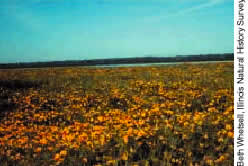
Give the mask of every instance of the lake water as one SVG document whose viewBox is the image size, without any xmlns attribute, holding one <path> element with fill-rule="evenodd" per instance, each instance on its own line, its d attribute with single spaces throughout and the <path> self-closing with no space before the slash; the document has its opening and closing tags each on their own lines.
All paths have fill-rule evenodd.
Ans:
<svg viewBox="0 0 248 166">
<path fill-rule="evenodd" d="M 178 62 L 162 63 L 145 63 L 129 64 L 109 64 L 105 65 L 107 64 L 102 65 L 90 66 L 88 67 L 93 67 L 93 68 L 95 67 L 100 68 L 98 67 L 106 68 L 111 67 L 109 68 L 116 67 L 138 67 L 155 66 L 167 66 L 171 65 L 188 64 L 200 64 L 215 63 L 219 63 L 232 62 L 234 61 L 200 61 L 196 62 Z"/>
</svg>

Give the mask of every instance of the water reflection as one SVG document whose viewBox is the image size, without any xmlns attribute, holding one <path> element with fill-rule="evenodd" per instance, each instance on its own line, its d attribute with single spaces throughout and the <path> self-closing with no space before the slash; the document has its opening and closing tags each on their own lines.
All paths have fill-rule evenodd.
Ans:
<svg viewBox="0 0 248 166">
<path fill-rule="evenodd" d="M 128 64 L 105 64 L 101 65 L 91 66 L 89 67 L 101 67 L 105 68 L 110 67 L 138 67 L 155 66 L 167 66 L 171 65 L 188 64 L 202 64 L 211 63 L 230 62 L 234 62 L 232 61 L 199 61 L 195 62 L 175 62 L 159 63 L 144 63 Z"/>
</svg>

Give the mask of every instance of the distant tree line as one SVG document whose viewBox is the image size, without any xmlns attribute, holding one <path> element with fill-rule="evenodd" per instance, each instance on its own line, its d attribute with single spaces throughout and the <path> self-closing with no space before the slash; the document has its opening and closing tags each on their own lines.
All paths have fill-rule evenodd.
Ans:
<svg viewBox="0 0 248 166">
<path fill-rule="evenodd" d="M 103 59 L 81 60 L 60 61 L 40 62 L 32 62 L 14 63 L 10 63 L 0 64 L 0 68 L 2 69 L 21 68 L 31 68 L 52 67 L 62 67 L 83 66 L 96 66 L 100 65 L 121 64 L 127 64 L 148 63 L 160 63 L 181 62 L 187 62 L 208 61 L 233 61 L 234 59 L 234 54 L 232 53 L 226 53 L 222 54 L 211 54 L 189 55 L 178 55 L 174 57 L 145 57 L 127 58 L 123 58 Z"/>
</svg>

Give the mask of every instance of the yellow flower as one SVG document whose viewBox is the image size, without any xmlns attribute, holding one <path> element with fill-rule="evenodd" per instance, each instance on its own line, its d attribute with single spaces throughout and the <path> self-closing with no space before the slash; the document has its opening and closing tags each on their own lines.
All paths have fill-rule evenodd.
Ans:
<svg viewBox="0 0 248 166">
<path fill-rule="evenodd" d="M 11 155 L 11 150 L 7 150 L 7 156 L 10 157 Z"/>
<path fill-rule="evenodd" d="M 216 160 L 214 161 L 217 163 L 219 163 L 225 160 L 225 157 L 223 155 L 221 156 Z"/>
<path fill-rule="evenodd" d="M 74 141 L 75 135 L 76 134 L 71 134 L 67 135 L 67 140 L 71 142 L 73 139 Z"/>
<path fill-rule="evenodd" d="M 142 112 L 141 115 L 141 117 L 146 117 L 146 112 Z"/>
<path fill-rule="evenodd" d="M 122 160 L 128 160 L 128 153 L 126 152 L 124 152 L 121 157 Z"/>
<path fill-rule="evenodd" d="M 123 138 L 124 143 L 128 143 L 128 135 L 124 135 Z"/>
<path fill-rule="evenodd" d="M 44 138 L 40 140 L 40 144 L 44 144 L 42 145 L 47 144 L 47 140 Z"/>
<path fill-rule="evenodd" d="M 183 134 L 183 135 L 182 139 L 185 140 L 189 138 L 187 134 Z"/>
<path fill-rule="evenodd" d="M 48 150 L 51 151 L 53 150 L 53 147 L 48 147 Z"/>
<path fill-rule="evenodd" d="M 99 122 L 103 122 L 104 121 L 104 117 L 102 116 L 98 116 L 97 119 Z"/>
<path fill-rule="evenodd" d="M 99 131 L 103 130 L 104 127 L 102 126 L 97 125 L 93 126 L 93 128 L 94 131 Z"/>
<path fill-rule="evenodd" d="M 207 159 L 206 162 L 208 165 L 214 165 L 214 164 L 213 160 L 209 159 Z"/>
<path fill-rule="evenodd" d="M 58 131 L 58 127 L 56 126 L 51 126 L 50 128 L 52 132 L 54 132 Z"/>
<path fill-rule="evenodd" d="M 75 149 L 79 149 L 80 146 L 77 144 L 73 144 L 73 148 Z"/>
<path fill-rule="evenodd" d="M 227 135 L 229 136 L 227 137 L 233 138 L 234 137 L 234 133 L 229 131 Z"/>
<path fill-rule="evenodd" d="M 100 135 L 100 142 L 102 146 L 105 142 L 105 135 Z"/>
<path fill-rule="evenodd" d="M 87 163 L 87 158 L 85 157 L 83 157 L 82 160 L 83 163 Z"/>
<path fill-rule="evenodd" d="M 224 141 L 223 138 L 219 138 L 218 141 L 219 142 L 223 142 Z"/>
<path fill-rule="evenodd" d="M 15 156 L 15 160 L 17 160 L 21 159 L 21 154 L 19 153 L 18 152 Z"/>
<path fill-rule="evenodd" d="M 209 138 L 207 133 L 205 133 L 203 137 L 204 139 L 208 139 Z"/>
<path fill-rule="evenodd" d="M 78 136 L 79 141 L 82 142 L 87 141 L 88 137 L 86 133 L 82 133 L 82 134 Z"/>
<path fill-rule="evenodd" d="M 58 153 L 56 153 L 54 159 L 55 160 L 57 161 L 60 160 L 60 154 Z"/>
<path fill-rule="evenodd" d="M 66 150 L 62 150 L 61 152 L 60 150 L 60 156 L 66 156 L 67 155 L 67 151 Z"/>
<path fill-rule="evenodd" d="M 89 147 L 93 147 L 93 142 L 91 141 L 87 141 L 86 143 Z"/>
<path fill-rule="evenodd" d="M 13 144 L 13 139 L 9 139 L 11 140 L 8 140 L 7 144 L 8 142 L 8 145 L 12 146 Z"/>
<path fill-rule="evenodd" d="M 39 147 L 34 151 L 39 153 L 40 151 L 41 153 L 42 148 L 41 150 L 41 147 Z"/>
<path fill-rule="evenodd" d="M 142 130 L 141 129 L 138 133 L 138 136 L 143 136 L 147 134 Z"/>
<path fill-rule="evenodd" d="M 183 125 L 185 126 L 185 127 L 189 125 L 190 124 L 186 121 L 186 123 L 185 121 Z"/>
<path fill-rule="evenodd" d="M 230 124 L 226 124 L 225 129 L 229 131 L 230 130 L 232 130 L 232 126 Z"/>
</svg>

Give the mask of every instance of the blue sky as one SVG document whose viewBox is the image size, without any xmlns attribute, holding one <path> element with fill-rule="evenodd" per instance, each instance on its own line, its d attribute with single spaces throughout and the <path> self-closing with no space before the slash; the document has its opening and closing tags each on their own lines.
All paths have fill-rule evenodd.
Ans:
<svg viewBox="0 0 248 166">
<path fill-rule="evenodd" d="M 233 52 L 233 0 L 0 0 L 0 63 L 40 61 L 67 60 L 75 60 L 105 58 L 135 57 L 150 56 L 171 56 L 179 54 L 191 54 L 220 53 Z"/>
</svg>

